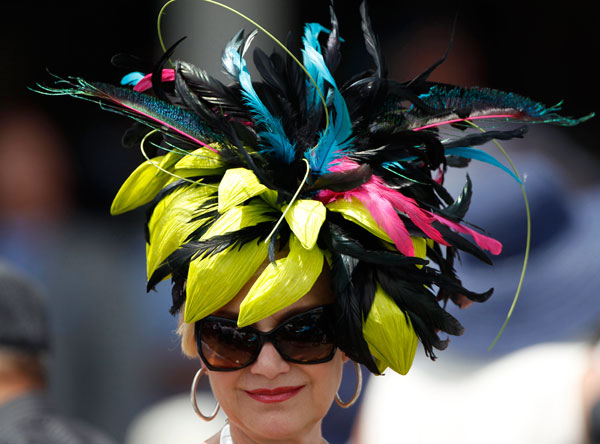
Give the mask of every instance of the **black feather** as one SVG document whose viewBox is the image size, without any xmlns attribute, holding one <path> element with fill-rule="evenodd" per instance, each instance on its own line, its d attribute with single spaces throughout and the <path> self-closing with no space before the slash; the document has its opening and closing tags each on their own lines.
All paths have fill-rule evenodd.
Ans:
<svg viewBox="0 0 600 444">
<path fill-rule="evenodd" d="M 528 126 L 521 126 L 513 130 L 492 131 L 488 131 L 484 133 L 472 134 L 443 143 L 445 149 L 457 147 L 469 147 L 483 144 L 493 139 L 504 140 L 509 140 L 513 138 L 522 138 L 528 131 Z"/>
<path fill-rule="evenodd" d="M 328 189 L 337 192 L 342 192 L 354 189 L 367 182 L 372 177 L 372 168 L 367 164 L 362 164 L 351 170 L 340 172 L 333 172 L 322 174 L 317 179 L 308 189 L 309 191 L 321 189 Z"/>
<path fill-rule="evenodd" d="M 220 116 L 216 115 L 191 89 L 188 85 L 182 72 L 187 72 L 190 78 L 195 69 L 193 66 L 184 62 L 177 61 L 175 67 L 175 91 L 178 97 L 180 98 L 184 105 L 198 115 L 208 124 L 214 129 L 221 131 L 225 133 L 230 133 L 231 129 L 224 119 Z M 199 73 L 195 73 L 197 77 Z"/>
<path fill-rule="evenodd" d="M 165 51 L 155 66 L 152 73 L 152 88 L 157 98 L 167 103 L 171 103 L 170 99 L 165 92 L 163 87 L 162 76 L 162 71 L 165 64 L 171 56 L 177 47 L 186 37 L 182 37 L 177 41 L 170 47 Z"/>
<path fill-rule="evenodd" d="M 361 243 L 357 238 L 352 236 L 351 231 L 331 221 L 327 221 L 322 228 L 322 237 L 324 244 L 328 250 L 336 253 L 352 257 L 369 264 L 375 264 L 401 266 L 426 265 L 429 261 L 419 258 L 406 256 L 394 253 L 384 248 L 377 250 L 372 249 L 374 243 Z"/>
<path fill-rule="evenodd" d="M 354 282 L 335 296 L 334 303 L 335 331 L 340 333 L 336 335 L 337 346 L 351 359 L 364 365 L 374 374 L 380 374 L 376 366 L 367 344 L 362 334 L 362 325 L 367 313 L 363 311 L 364 300 L 373 300 L 375 292 L 375 285 L 370 271 L 364 266 L 362 270 L 358 269 L 353 273 Z M 341 271 L 345 274 L 345 270 L 338 268 L 332 271 L 332 281 L 342 280 L 334 274 Z"/>
<path fill-rule="evenodd" d="M 259 48 L 255 48 L 253 54 L 255 66 L 263 79 L 269 86 L 273 90 L 281 96 L 286 96 L 286 90 L 285 79 L 282 78 L 281 73 L 278 71 L 273 63 L 272 59 L 267 56 L 266 53 Z"/>
<path fill-rule="evenodd" d="M 448 44 L 447 48 L 443 56 L 435 62 L 428 68 L 409 83 L 409 85 L 413 83 L 418 85 L 423 83 L 427 81 L 432 72 L 442 63 L 446 60 L 450 52 L 452 45 L 454 37 L 456 26 L 456 16 L 455 18 Z"/>
<path fill-rule="evenodd" d="M 470 206 L 472 195 L 472 183 L 468 174 L 466 176 L 466 182 L 460 195 L 453 204 L 440 211 L 443 215 L 453 220 L 458 221 L 463 220 Z"/>
<path fill-rule="evenodd" d="M 442 308 L 438 303 L 435 296 L 421 283 L 399 278 L 397 271 L 391 267 L 379 266 L 375 270 L 377 280 L 383 289 L 396 303 L 401 310 L 414 313 L 418 316 L 426 321 L 430 328 L 440 330 L 453 335 L 461 335 L 464 329 L 456 319 Z M 412 273 L 416 276 L 418 272 Z"/>
<path fill-rule="evenodd" d="M 378 78 L 384 78 L 387 76 L 379 43 L 372 29 L 371 21 L 368 14 L 366 0 L 363 0 L 360 5 L 361 22 L 361 26 L 367 51 L 371 56 L 376 65 L 375 76 Z"/>
<path fill-rule="evenodd" d="M 339 29 L 338 21 L 333 6 L 333 0 L 330 5 L 331 31 L 328 38 L 326 48 L 324 54 L 324 60 L 329 71 L 333 74 L 339 65 L 341 58 L 340 46 Z"/>
<path fill-rule="evenodd" d="M 475 244 L 469 241 L 443 224 L 435 222 L 431 225 L 438 230 L 446 241 L 455 247 L 472 255 L 488 265 L 493 265 L 493 262 L 487 254 Z"/>
</svg>

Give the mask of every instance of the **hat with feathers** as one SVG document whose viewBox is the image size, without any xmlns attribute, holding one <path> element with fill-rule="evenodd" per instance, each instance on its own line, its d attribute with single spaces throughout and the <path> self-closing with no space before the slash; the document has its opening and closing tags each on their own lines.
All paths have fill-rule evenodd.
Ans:
<svg viewBox="0 0 600 444">
<path fill-rule="evenodd" d="M 473 189 L 468 176 L 462 193 L 454 200 L 442 184 L 447 167 L 466 168 L 473 158 L 506 168 L 491 156 L 473 147 L 494 139 L 505 140 L 525 135 L 526 125 L 498 128 L 497 122 L 540 122 L 571 126 L 591 116 L 576 120 L 558 115 L 559 107 L 547 107 L 522 96 L 484 88 L 463 88 L 428 81 L 428 77 L 443 58 L 409 83 L 389 80 L 364 2 L 360 8 L 365 45 L 372 59 L 365 70 L 339 85 L 333 75 L 341 59 L 341 41 L 337 18 L 332 7 L 330 30 L 316 23 L 306 23 L 301 52 L 302 63 L 290 53 L 268 55 L 258 48 L 254 50 L 254 63 L 262 79 L 251 79 L 244 57 L 255 34 L 237 33 L 222 50 L 222 65 L 231 82 L 228 86 L 188 62 L 176 61 L 173 68 L 164 68 L 177 44 L 167 50 L 150 74 L 133 73 L 123 78 L 123 87 L 71 78 L 55 88 L 41 87 L 42 92 L 87 99 L 138 121 L 124 136 L 125 145 L 141 144 L 146 159 L 123 184 L 110 209 L 114 215 L 145 205 L 148 290 L 169 277 L 173 283 L 173 314 L 183 309 L 185 322 L 194 323 L 230 302 L 266 259 L 270 262 L 249 290 L 240 307 L 238 326 L 250 325 L 297 301 L 310 290 L 325 265 L 329 266 L 333 293 L 338 348 L 377 375 L 388 367 L 404 375 L 411 366 L 419 339 L 430 358 L 448 345 L 437 333 L 460 335 L 464 327 L 443 308 L 448 300 L 461 304 L 464 299 L 481 303 L 491 297 L 492 289 L 476 292 L 465 289 L 454 272 L 454 260 L 461 250 L 491 265 L 488 254 L 499 255 L 502 244 L 464 222 Z M 478 131 L 469 122 L 476 120 L 493 125 L 489 131 Z"/>
</svg>

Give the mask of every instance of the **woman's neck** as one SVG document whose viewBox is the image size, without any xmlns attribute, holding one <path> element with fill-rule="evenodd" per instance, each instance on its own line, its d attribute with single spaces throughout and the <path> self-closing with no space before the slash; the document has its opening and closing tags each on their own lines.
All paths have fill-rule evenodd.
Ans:
<svg viewBox="0 0 600 444">
<path fill-rule="evenodd" d="M 288 437 L 278 439 L 262 438 L 253 436 L 242 428 L 238 427 L 234 424 L 227 424 L 226 427 L 229 427 L 229 434 L 231 438 L 231 441 L 222 441 L 221 444 L 310 444 L 321 443 L 326 444 L 327 442 L 322 436 L 320 424 L 315 425 L 312 429 L 298 433 L 298 436 Z"/>
</svg>

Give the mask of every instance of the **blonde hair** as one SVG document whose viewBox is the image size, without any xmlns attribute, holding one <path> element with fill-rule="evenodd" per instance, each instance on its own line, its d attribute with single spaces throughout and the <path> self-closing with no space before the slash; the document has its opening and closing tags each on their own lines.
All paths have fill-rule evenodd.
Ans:
<svg viewBox="0 0 600 444">
<path fill-rule="evenodd" d="M 199 355 L 197 349 L 194 330 L 194 323 L 186 323 L 184 320 L 184 313 L 182 309 L 179 316 L 179 322 L 178 324 L 177 333 L 180 337 L 181 341 L 181 347 L 183 354 L 187 357 L 191 359 L 199 358 Z"/>
</svg>

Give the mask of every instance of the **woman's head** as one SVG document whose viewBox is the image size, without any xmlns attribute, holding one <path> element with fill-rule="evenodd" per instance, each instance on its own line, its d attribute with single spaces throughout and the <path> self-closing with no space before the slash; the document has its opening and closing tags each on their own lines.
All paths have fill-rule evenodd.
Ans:
<svg viewBox="0 0 600 444">
<path fill-rule="evenodd" d="M 313 332 L 312 339 L 318 334 L 325 345 L 318 360 L 326 361 L 312 364 L 300 364 L 284 359 L 270 340 L 265 341 L 254 361 L 243 368 L 230 371 L 219 371 L 207 370 L 214 395 L 228 417 L 232 427 L 232 433 L 242 433 L 256 439 L 268 437 L 279 438 L 320 434 L 321 421 L 331 406 L 341 380 L 343 362 L 348 358 L 333 345 L 333 324 L 328 312 L 333 301 L 329 273 L 324 271 L 309 292 L 289 306 L 253 324 L 252 328 L 262 332 L 269 332 L 279 328 L 295 328 L 297 340 L 302 330 L 313 328 L 320 331 Z M 259 276 L 254 276 L 234 299 L 213 313 L 208 319 L 237 319 L 242 302 L 253 282 Z M 191 344 L 194 330 L 189 326 L 180 330 L 183 344 Z M 210 351 L 216 353 L 220 346 L 231 347 L 231 343 L 217 344 L 218 338 L 211 338 Z M 234 361 L 214 360 L 207 356 L 208 350 L 203 357 L 205 361 L 223 366 Z M 194 355 L 199 356 L 197 351 L 203 344 L 194 344 Z M 281 338 L 281 348 L 285 348 L 287 338 Z M 223 352 L 233 357 L 231 348 Z M 309 358 L 316 356 L 312 347 L 307 353 L 313 353 Z M 203 341 L 200 334 L 198 340 Z"/>
</svg>

